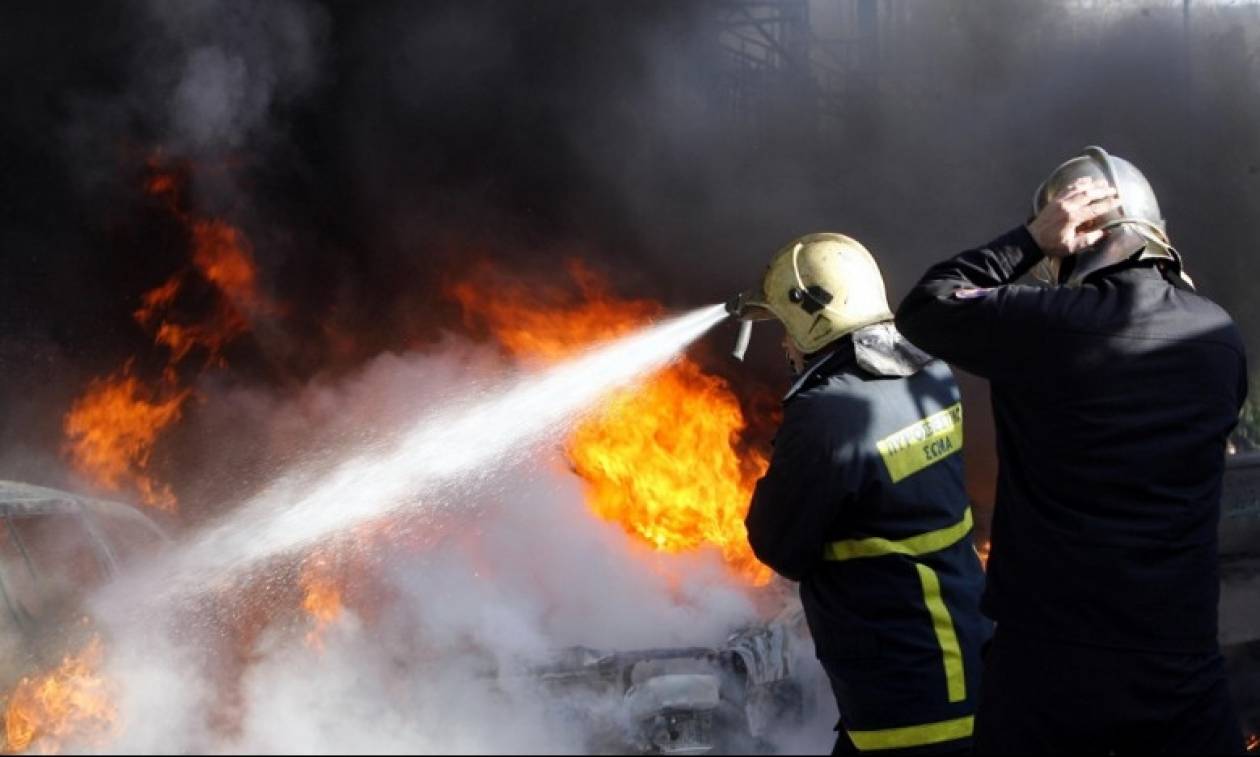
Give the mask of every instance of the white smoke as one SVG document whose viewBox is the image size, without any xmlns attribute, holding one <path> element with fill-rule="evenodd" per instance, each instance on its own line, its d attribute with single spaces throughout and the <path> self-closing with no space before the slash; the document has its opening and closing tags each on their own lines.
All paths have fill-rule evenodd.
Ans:
<svg viewBox="0 0 1260 757">
<path fill-rule="evenodd" d="M 573 713 L 616 709 L 617 702 L 571 701 L 544 692 L 530 669 L 553 659 L 560 650 L 579 645 L 607 650 L 720 645 L 730 632 L 764 618 L 753 593 L 727 571 L 715 549 L 677 557 L 656 553 L 589 512 L 580 480 L 566 469 L 557 445 L 563 426 L 551 425 L 552 443 L 501 451 L 471 476 L 441 490 L 442 507 L 407 526 L 423 538 L 423 548 L 377 543 L 372 558 L 384 577 L 385 602 L 369 619 L 348 608 L 322 634 L 322 651 L 305 641 L 312 622 L 297 609 L 277 617 L 254 642 L 235 693 L 235 723 L 226 728 L 210 714 L 221 708 L 222 630 L 203 614 L 186 612 L 177 602 L 156 612 L 135 591 L 151 591 L 167 582 L 170 562 L 141 566 L 141 577 L 104 590 L 94 604 L 110 650 L 107 674 L 120 690 L 120 724 L 107 749 L 116 752 L 401 753 L 573 753 L 588 750 L 589 726 Z M 326 466 L 361 453 L 363 437 L 404 438 L 411 421 L 443 399 L 458 395 L 503 366 L 488 353 L 452 344 L 441 355 L 383 356 L 343 383 L 320 382 L 285 402 L 238 390 L 209 401 L 264 411 L 277 432 L 277 447 L 305 437 L 308 446 L 332 447 L 319 461 Z M 328 502 L 327 507 L 363 508 L 363 503 Z M 826 748 L 825 726 L 821 738 L 804 748 Z M 501 419 L 509 427 L 522 418 Z"/>
<path fill-rule="evenodd" d="M 609 649 L 719 644 L 730 630 L 756 619 L 748 598 L 732 584 L 713 554 L 686 561 L 697 569 L 672 588 L 619 529 L 591 518 L 572 479 L 557 471 L 537 481 L 525 474 L 520 494 L 487 508 L 470 543 L 449 545 L 392 562 L 392 584 L 400 593 L 381 622 L 371 627 L 346 614 L 327 636 L 322 656 L 292 637 L 276 640 L 246 680 L 246 719 L 240 739 L 222 746 L 230 751 L 507 753 L 586 751 L 581 724 L 560 718 L 559 703 L 545 698 L 527 668 L 576 643 Z"/>
<path fill-rule="evenodd" d="M 729 578 L 714 553 L 678 560 L 673 570 L 681 585 L 652 569 L 649 557 L 616 527 L 592 518 L 572 477 L 555 470 L 541 478 L 521 471 L 503 482 L 521 484 L 521 494 L 489 506 L 451 542 L 420 554 L 389 554 L 389 584 L 397 593 L 382 617 L 369 624 L 347 609 L 323 635 L 322 652 L 305 643 L 305 625 L 275 624 L 255 646 L 256 660 L 242 676 L 239 733 L 219 733 L 204 721 L 211 702 L 209 672 L 199 653 L 165 641 L 155 646 L 153 628 L 131 629 L 125 620 L 108 628 L 113 653 L 108 677 L 126 694 L 118 736 L 107 749 L 122 752 L 177 751 L 250 753 L 443 753 L 584 752 L 586 735 L 580 723 L 561 717 L 562 702 L 545 698 L 527 668 L 576 643 L 607 649 L 719 644 L 730 631 L 757 618 L 749 599 Z M 173 636 L 189 629 L 167 628 Z"/>
<path fill-rule="evenodd" d="M 170 46 L 163 67 L 177 73 L 163 85 L 169 87 L 164 112 L 168 116 L 169 146 L 178 151 L 228 150 L 239 147 L 248 139 L 270 136 L 261 133 L 275 116 L 273 111 L 308 91 L 317 80 L 321 50 L 328 26 L 326 15 L 317 5 L 291 0 L 275 0 L 264 3 L 238 3 L 219 0 L 196 0 L 189 2 L 152 2 L 148 9 Z"/>
</svg>

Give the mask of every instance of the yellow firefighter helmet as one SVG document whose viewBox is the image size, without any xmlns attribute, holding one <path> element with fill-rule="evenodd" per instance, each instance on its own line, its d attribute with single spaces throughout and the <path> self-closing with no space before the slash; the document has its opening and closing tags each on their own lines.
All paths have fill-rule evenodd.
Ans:
<svg viewBox="0 0 1260 757">
<path fill-rule="evenodd" d="M 779 250 L 770 262 L 760 286 L 739 295 L 727 307 L 737 317 L 747 321 L 774 318 L 783 324 L 791 340 L 806 354 L 816 352 L 831 342 L 864 326 L 892 319 L 881 274 L 873 257 L 859 242 L 842 234 L 816 233 L 798 238 Z"/>
</svg>

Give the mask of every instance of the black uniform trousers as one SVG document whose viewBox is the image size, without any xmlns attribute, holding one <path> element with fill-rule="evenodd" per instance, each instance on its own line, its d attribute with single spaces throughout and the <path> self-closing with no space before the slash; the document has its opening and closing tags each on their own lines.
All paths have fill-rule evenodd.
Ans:
<svg viewBox="0 0 1260 757">
<path fill-rule="evenodd" d="M 1034 639 L 1000 626 L 985 651 L 980 696 L 973 737 L 976 754 L 1243 754 L 1243 739 L 1220 653 L 1183 654 L 1138 652 Z"/>
</svg>

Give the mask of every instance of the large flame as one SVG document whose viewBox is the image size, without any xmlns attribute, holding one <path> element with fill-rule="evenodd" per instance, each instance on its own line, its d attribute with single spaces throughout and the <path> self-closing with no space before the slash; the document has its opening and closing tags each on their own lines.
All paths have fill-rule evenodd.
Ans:
<svg viewBox="0 0 1260 757">
<path fill-rule="evenodd" d="M 125 485 L 135 489 L 144 503 L 162 510 L 173 510 L 177 502 L 169 487 L 150 477 L 148 470 L 153 444 L 160 433 L 180 417 L 182 406 L 188 396 L 187 390 L 152 389 L 132 375 L 129 363 L 118 373 L 92 381 L 83 395 L 76 400 L 64 420 L 63 429 L 67 439 L 66 450 L 75 469 L 93 479 L 98 486 L 110 491 L 120 491 Z"/>
<path fill-rule="evenodd" d="M 197 216 L 180 208 L 183 180 L 179 173 L 164 168 L 158 158 L 149 159 L 144 191 L 163 200 L 168 210 L 188 229 L 190 265 L 143 295 L 133 317 L 138 324 L 152 334 L 155 344 L 167 348 L 168 358 L 159 380 L 150 385 L 131 372 L 131 362 L 110 376 L 93 380 L 83 395 L 76 400 L 64 420 L 67 453 L 75 469 L 102 488 L 113 492 L 131 487 L 145 504 L 169 511 L 176 510 L 177 500 L 169 485 L 156 481 L 148 469 L 153 446 L 164 429 L 180 417 L 182 405 L 192 392 L 180 386 L 178 367 L 193 352 L 204 354 L 205 365 L 224 365 L 224 348 L 249 330 L 251 316 L 277 312 L 260 290 L 251 244 L 242 231 L 221 219 Z M 187 281 L 194 276 L 202 278 L 218 295 L 209 313 L 193 319 L 181 318 L 176 306 Z"/>
<path fill-rule="evenodd" d="M 5 751 L 9 753 L 26 752 L 29 748 L 47 754 L 59 752 L 65 744 L 102 746 L 115 727 L 117 711 L 113 703 L 114 693 L 97 672 L 103 657 L 103 646 L 99 637 L 95 635 L 79 654 L 65 657 L 56 669 L 43 676 L 23 678 L 8 698 L 5 708 Z"/>
<path fill-rule="evenodd" d="M 763 455 L 751 451 L 742 461 L 731 443 L 746 427 L 738 401 L 722 379 L 704 373 L 695 362 L 684 360 L 655 376 L 640 389 L 617 394 L 597 418 L 578 427 L 567 442 L 566 451 L 576 471 L 587 483 L 591 507 L 600 517 L 617 522 L 661 551 L 681 552 L 707 545 L 717 546 L 728 563 L 758 584 L 767 582 L 770 571 L 751 554 L 743 521 L 755 483 L 768 465 Z"/>
<path fill-rule="evenodd" d="M 706 374 L 694 361 L 684 357 L 634 389 L 616 393 L 594 417 L 580 425 L 567 440 L 566 451 L 574 470 L 586 481 L 589 505 L 598 516 L 618 523 L 629 533 L 663 552 L 682 552 L 705 546 L 717 547 L 733 569 L 754 584 L 765 584 L 772 574 L 751 552 L 743 523 L 754 484 L 769 464 L 765 455 L 752 451 L 740 454 L 737 443 L 746 426 L 738 400 L 723 378 Z M 521 283 L 498 282 L 490 297 L 479 287 L 496 278 L 491 270 L 478 269 L 475 277 L 448 288 L 469 321 L 485 322 L 502 346 L 515 356 L 554 360 L 631 331 L 662 311 L 656 303 L 621 299 L 610 294 L 600 279 L 579 263 L 568 264 L 581 296 L 577 300 Z"/>
</svg>

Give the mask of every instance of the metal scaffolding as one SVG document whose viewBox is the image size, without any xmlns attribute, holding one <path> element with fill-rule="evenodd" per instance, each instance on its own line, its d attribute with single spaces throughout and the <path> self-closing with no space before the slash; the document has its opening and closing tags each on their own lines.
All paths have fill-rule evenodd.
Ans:
<svg viewBox="0 0 1260 757">
<path fill-rule="evenodd" d="M 713 0 L 711 20 L 719 54 L 716 94 L 726 115 L 755 130 L 762 130 L 776 119 L 790 119 L 828 134 L 846 127 L 847 106 L 852 97 L 873 87 L 878 56 L 879 0 L 845 0 L 829 4 L 831 33 L 819 34 L 811 17 L 811 0 Z"/>
</svg>

